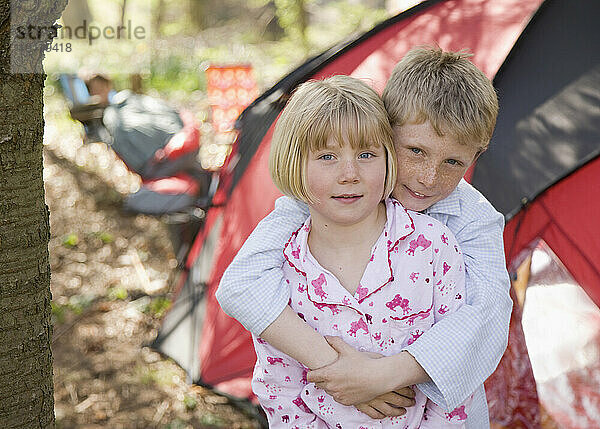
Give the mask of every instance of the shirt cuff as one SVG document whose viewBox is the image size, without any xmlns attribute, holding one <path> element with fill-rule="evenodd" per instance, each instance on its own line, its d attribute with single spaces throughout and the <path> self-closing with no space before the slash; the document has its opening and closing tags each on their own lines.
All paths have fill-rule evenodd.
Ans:
<svg viewBox="0 0 600 429">
<path fill-rule="evenodd" d="M 439 361 L 439 357 L 448 356 L 440 345 L 427 341 L 427 336 L 422 336 L 419 339 L 403 349 L 411 354 L 415 360 L 419 363 L 432 380 L 429 382 L 421 383 L 417 385 L 420 391 L 444 410 L 449 411 L 458 405 L 458 399 L 456 394 L 449 388 L 444 388 L 443 380 L 448 380 L 447 368 Z"/>
</svg>

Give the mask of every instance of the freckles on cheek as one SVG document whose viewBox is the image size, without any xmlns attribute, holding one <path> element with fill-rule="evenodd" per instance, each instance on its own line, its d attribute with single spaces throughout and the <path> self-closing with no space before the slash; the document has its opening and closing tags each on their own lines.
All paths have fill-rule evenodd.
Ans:
<svg viewBox="0 0 600 429">
<path fill-rule="evenodd" d="M 404 160 L 399 160 L 398 165 L 398 179 L 403 179 L 403 180 L 415 178 L 417 174 L 420 169 L 418 163 L 411 162 Z"/>
<path fill-rule="evenodd" d="M 454 174 L 443 174 L 438 177 L 437 184 L 439 188 L 446 194 L 450 194 L 458 184 L 463 176 L 458 173 Z"/>
<path fill-rule="evenodd" d="M 324 194 L 328 193 L 326 187 L 319 183 L 313 183 L 312 186 L 309 182 L 309 190 L 315 194 L 317 194 L 314 196 L 321 196 Z"/>
<path fill-rule="evenodd" d="M 446 190 L 454 188 L 454 179 L 453 177 L 445 176 L 441 175 L 443 176 L 440 176 L 437 182 L 438 186 L 442 189 Z"/>
<path fill-rule="evenodd" d="M 308 189 L 313 196 L 316 201 L 321 201 L 324 196 L 328 195 L 328 190 L 326 185 L 318 180 L 311 180 L 309 179 L 306 184 Z"/>
</svg>

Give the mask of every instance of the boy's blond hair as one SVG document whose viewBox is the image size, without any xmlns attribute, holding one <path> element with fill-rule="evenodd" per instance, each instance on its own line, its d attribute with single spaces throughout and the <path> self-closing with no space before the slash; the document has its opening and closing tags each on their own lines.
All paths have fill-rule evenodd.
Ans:
<svg viewBox="0 0 600 429">
<path fill-rule="evenodd" d="M 481 152 L 486 149 L 492 136 L 498 112 L 498 102 L 496 93 L 490 80 L 468 59 L 471 55 L 465 52 L 452 52 L 430 47 L 418 47 L 410 50 L 395 67 L 382 95 L 392 126 L 401 126 L 407 123 L 422 123 L 428 120 L 439 136 L 444 136 L 447 132 L 460 143 L 475 147 Z"/>
<path fill-rule="evenodd" d="M 392 131 L 384 105 L 377 93 L 364 82 L 348 76 L 339 75 L 322 80 L 311 80 L 300 85 L 291 97 L 277 122 L 272 139 L 269 165 L 270 173 L 275 184 L 282 193 L 308 203 L 316 202 L 307 187 L 306 168 L 309 151 L 318 151 L 326 147 L 327 141 L 331 136 L 340 145 L 347 142 L 354 148 L 367 149 L 373 145 L 384 147 L 387 159 L 387 170 L 383 198 L 388 197 L 394 187 L 396 180 L 396 158 L 393 144 Z"/>
</svg>

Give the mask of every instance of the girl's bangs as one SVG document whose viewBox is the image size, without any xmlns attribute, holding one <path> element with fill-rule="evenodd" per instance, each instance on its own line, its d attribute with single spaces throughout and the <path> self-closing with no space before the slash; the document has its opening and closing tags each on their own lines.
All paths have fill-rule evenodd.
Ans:
<svg viewBox="0 0 600 429">
<path fill-rule="evenodd" d="M 329 139 L 333 138 L 338 147 L 348 143 L 353 149 L 366 150 L 373 146 L 380 147 L 387 137 L 386 133 L 380 123 L 375 119 L 376 115 L 370 115 L 366 112 L 349 106 L 349 109 L 336 109 L 327 117 L 322 117 L 314 123 L 311 132 L 313 138 L 309 139 L 309 144 L 310 150 L 314 152 L 326 149 Z"/>
</svg>

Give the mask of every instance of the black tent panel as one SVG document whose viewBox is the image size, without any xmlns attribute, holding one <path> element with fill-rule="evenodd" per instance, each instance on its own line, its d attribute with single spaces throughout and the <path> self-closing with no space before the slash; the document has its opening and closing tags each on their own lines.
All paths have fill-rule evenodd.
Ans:
<svg viewBox="0 0 600 429">
<path fill-rule="evenodd" d="M 519 210 L 523 202 L 534 198 L 546 189 L 600 153 L 600 26 L 597 21 L 600 14 L 600 2 L 572 2 L 561 0 L 547 0 L 539 9 L 498 72 L 494 81 L 500 100 L 500 111 L 495 132 L 489 150 L 479 159 L 471 182 L 503 213 L 509 218 Z"/>
</svg>

